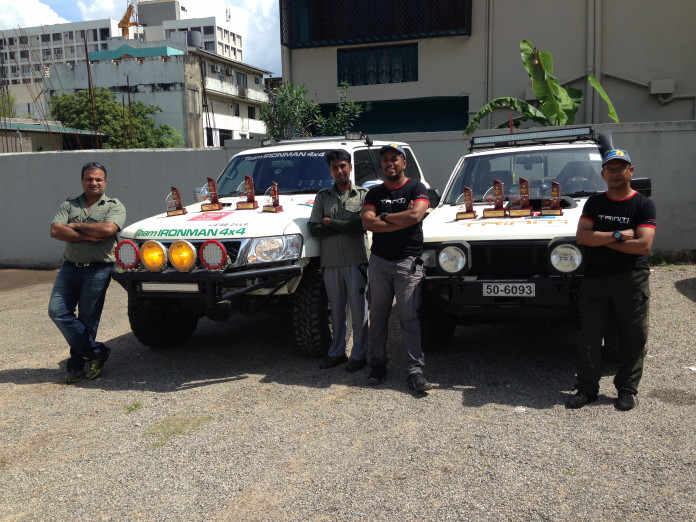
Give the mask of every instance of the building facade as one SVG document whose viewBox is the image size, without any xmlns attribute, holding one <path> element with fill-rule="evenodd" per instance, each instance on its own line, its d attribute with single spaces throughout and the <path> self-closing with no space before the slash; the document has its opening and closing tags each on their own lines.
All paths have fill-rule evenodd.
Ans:
<svg viewBox="0 0 696 522">
<path fill-rule="evenodd" d="M 553 53 L 555 75 L 562 82 L 585 92 L 575 123 L 611 123 L 606 104 L 589 84 L 588 77 L 594 75 L 610 97 L 622 122 L 696 120 L 696 49 L 691 32 L 696 24 L 696 3 L 690 0 L 666 0 L 658 4 L 648 0 L 582 0 L 577 2 L 497 0 L 355 0 L 280 0 L 283 80 L 306 86 L 309 94 L 323 106 L 337 103 L 336 89 L 342 80 L 350 83 L 349 98 L 362 103 L 365 110 L 355 128 L 374 133 L 463 130 L 474 113 L 493 98 L 507 96 L 534 101 L 530 80 L 520 58 L 520 40 L 527 40 L 540 49 Z M 507 120 L 509 111 L 499 111 L 484 122 L 483 128 Z"/>
</svg>

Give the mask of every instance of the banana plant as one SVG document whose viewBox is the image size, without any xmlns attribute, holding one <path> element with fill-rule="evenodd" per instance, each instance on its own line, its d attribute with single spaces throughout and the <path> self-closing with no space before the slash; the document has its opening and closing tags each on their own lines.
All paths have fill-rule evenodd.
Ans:
<svg viewBox="0 0 696 522">
<path fill-rule="evenodd" d="M 525 101 L 509 97 L 502 97 L 492 100 L 482 107 L 472 118 L 465 131 L 466 135 L 472 134 L 476 129 L 483 118 L 498 108 L 505 108 L 521 115 L 499 124 L 495 128 L 501 128 L 511 125 L 517 128 L 523 122 L 531 120 L 542 125 L 570 125 L 574 123 L 576 113 L 582 100 L 582 91 L 571 87 L 564 88 L 553 74 L 553 59 L 550 52 L 541 51 L 526 40 L 519 42 L 523 65 L 527 71 L 532 82 L 532 88 L 539 103 L 539 109 Z M 618 117 L 614 108 L 605 91 L 594 77 L 590 76 L 589 81 L 609 106 L 609 116 L 618 123 Z"/>
</svg>

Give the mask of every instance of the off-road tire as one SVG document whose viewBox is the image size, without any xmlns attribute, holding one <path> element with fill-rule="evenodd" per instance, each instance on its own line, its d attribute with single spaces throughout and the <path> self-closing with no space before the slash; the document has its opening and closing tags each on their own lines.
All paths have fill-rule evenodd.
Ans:
<svg viewBox="0 0 696 522">
<path fill-rule="evenodd" d="M 456 319 L 448 313 L 429 310 L 427 306 L 422 306 L 420 317 L 421 333 L 421 341 L 422 349 L 427 352 L 431 352 L 441 350 L 451 343 L 457 324 Z"/>
<path fill-rule="evenodd" d="M 293 324 L 297 350 L 302 354 L 315 356 L 326 355 L 332 339 L 329 307 L 321 273 L 318 264 L 310 263 L 304 270 L 301 280 L 293 296 Z"/>
<path fill-rule="evenodd" d="M 190 339 L 198 325 L 198 317 L 187 310 L 179 301 L 163 299 L 146 299 L 128 295 L 128 316 L 131 329 L 138 340 L 145 345 L 158 349 L 169 348 L 183 343 Z"/>
</svg>

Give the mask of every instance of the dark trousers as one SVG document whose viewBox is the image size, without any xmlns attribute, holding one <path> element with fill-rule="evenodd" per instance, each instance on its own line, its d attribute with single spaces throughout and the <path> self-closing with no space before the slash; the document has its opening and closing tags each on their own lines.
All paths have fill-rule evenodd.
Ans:
<svg viewBox="0 0 696 522">
<path fill-rule="evenodd" d="M 597 395 L 601 376 L 601 355 L 603 334 L 609 321 L 613 321 L 617 329 L 619 350 L 619 368 L 613 382 L 617 390 L 636 394 L 642 374 L 648 331 L 649 291 L 649 270 L 637 270 L 629 272 L 604 276 L 587 276 L 583 278 L 579 299 L 582 327 L 578 349 L 578 389 L 590 395 Z"/>
</svg>

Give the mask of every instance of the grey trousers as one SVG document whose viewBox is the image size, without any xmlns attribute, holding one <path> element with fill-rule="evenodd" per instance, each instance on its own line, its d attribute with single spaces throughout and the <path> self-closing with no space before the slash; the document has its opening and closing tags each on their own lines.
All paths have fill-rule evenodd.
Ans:
<svg viewBox="0 0 696 522">
<path fill-rule="evenodd" d="M 421 301 L 421 283 L 424 275 L 422 266 L 414 265 L 414 257 L 409 257 L 395 261 L 390 261 L 372 254 L 369 261 L 368 279 L 369 283 L 370 323 L 371 365 L 387 364 L 386 348 L 388 335 L 388 324 L 394 298 L 396 299 L 406 358 L 406 366 L 407 374 L 422 373 L 424 365 L 424 357 L 421 345 L 421 334 L 419 316 Z"/>
<path fill-rule="evenodd" d="M 367 265 L 348 265 L 350 266 L 323 267 L 323 279 L 331 309 L 333 337 L 327 354 L 332 357 L 345 355 L 347 326 L 346 322 L 347 306 L 350 307 L 353 326 L 353 345 L 350 357 L 356 360 L 363 360 L 367 359 L 368 341 L 367 291 Z"/>
</svg>

